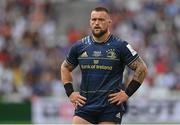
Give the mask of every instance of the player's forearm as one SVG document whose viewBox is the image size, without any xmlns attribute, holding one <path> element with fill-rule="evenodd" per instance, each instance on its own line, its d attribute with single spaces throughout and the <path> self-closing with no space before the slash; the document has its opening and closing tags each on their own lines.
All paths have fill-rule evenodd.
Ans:
<svg viewBox="0 0 180 125">
<path fill-rule="evenodd" d="M 147 74 L 147 68 L 143 65 L 142 65 L 138 67 L 135 71 L 132 79 L 141 83 L 144 81 L 145 77 Z"/>
<path fill-rule="evenodd" d="M 70 96 L 74 91 L 72 83 L 72 77 L 71 72 L 73 69 L 71 65 L 70 65 L 65 61 L 64 61 L 61 66 L 61 79 L 64 85 L 65 90 L 68 97 L 70 97 Z"/>
<path fill-rule="evenodd" d="M 143 81 L 144 80 L 147 73 L 147 67 L 143 60 L 139 57 L 140 58 L 137 58 L 134 62 L 129 65 L 130 68 L 135 71 L 134 74 L 134 75 L 131 82 L 129 84 L 127 88 L 126 89 L 125 93 L 130 97 L 134 94 L 141 85 Z"/>
</svg>

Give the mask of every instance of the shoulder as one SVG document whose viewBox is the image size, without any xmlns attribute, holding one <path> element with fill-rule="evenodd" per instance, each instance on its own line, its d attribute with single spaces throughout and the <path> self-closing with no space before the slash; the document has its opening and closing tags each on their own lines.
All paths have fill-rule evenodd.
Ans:
<svg viewBox="0 0 180 125">
<path fill-rule="evenodd" d="M 75 42 L 71 47 L 71 49 L 76 50 L 78 52 L 80 52 L 84 50 L 84 48 L 89 47 L 87 46 L 91 45 L 91 43 L 90 36 L 87 36 Z"/>
<path fill-rule="evenodd" d="M 122 39 L 118 36 L 116 35 L 112 35 L 112 39 L 111 37 L 112 41 L 112 42 L 116 47 L 120 48 L 119 47 L 121 48 L 127 45 L 128 43 L 128 42 Z"/>
<path fill-rule="evenodd" d="M 85 37 L 80 40 L 81 42 L 81 44 L 86 45 L 90 45 L 91 43 L 91 39 L 89 35 Z"/>
<path fill-rule="evenodd" d="M 77 46 L 78 47 L 87 45 L 91 44 L 90 37 L 91 36 L 88 36 L 84 37 L 73 44 L 73 46 Z"/>
</svg>

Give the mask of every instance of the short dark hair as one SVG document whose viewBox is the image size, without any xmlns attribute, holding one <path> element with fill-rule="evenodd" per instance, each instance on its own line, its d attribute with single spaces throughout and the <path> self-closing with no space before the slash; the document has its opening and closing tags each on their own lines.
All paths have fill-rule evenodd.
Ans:
<svg viewBox="0 0 180 125">
<path fill-rule="evenodd" d="M 91 11 L 98 11 L 96 12 L 100 11 L 103 11 L 107 13 L 108 15 L 110 13 L 108 9 L 104 7 L 102 7 L 100 6 L 95 8 Z"/>
</svg>

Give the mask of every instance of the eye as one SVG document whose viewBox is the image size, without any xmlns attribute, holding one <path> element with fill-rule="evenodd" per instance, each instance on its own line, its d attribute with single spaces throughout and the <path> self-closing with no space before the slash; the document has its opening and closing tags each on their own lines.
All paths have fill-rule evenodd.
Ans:
<svg viewBox="0 0 180 125">
<path fill-rule="evenodd" d="M 104 19 L 102 18 L 100 18 L 99 21 L 104 21 Z"/>
<path fill-rule="evenodd" d="M 92 21 L 96 21 L 96 19 L 94 18 L 92 19 L 90 20 Z"/>
</svg>

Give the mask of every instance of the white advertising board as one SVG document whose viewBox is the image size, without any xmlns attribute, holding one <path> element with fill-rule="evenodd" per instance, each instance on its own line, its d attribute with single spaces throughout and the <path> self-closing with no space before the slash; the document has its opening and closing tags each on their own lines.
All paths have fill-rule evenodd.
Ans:
<svg viewBox="0 0 180 125">
<path fill-rule="evenodd" d="M 171 98 L 163 99 L 155 99 L 137 98 L 133 98 L 128 101 L 128 112 L 125 116 L 124 114 L 123 121 L 125 123 L 180 123 L 180 99 L 169 99 Z"/>
<path fill-rule="evenodd" d="M 70 103 L 68 99 L 52 98 L 37 98 L 32 101 L 32 123 L 37 124 L 50 124 L 67 123 L 71 123 L 72 118 L 74 113 L 74 109 L 72 104 Z"/>
</svg>

